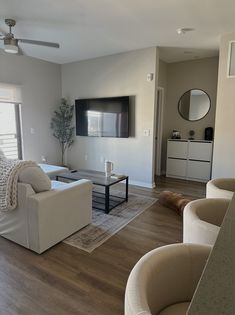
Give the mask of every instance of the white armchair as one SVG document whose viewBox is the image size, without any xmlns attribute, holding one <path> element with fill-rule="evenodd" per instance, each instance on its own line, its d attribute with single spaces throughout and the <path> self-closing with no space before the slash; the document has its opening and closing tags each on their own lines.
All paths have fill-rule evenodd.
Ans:
<svg viewBox="0 0 235 315">
<path fill-rule="evenodd" d="M 206 198 L 226 198 L 231 200 L 235 191 L 235 178 L 216 178 L 218 179 L 213 179 L 208 182 L 206 186 Z"/>
<path fill-rule="evenodd" d="M 155 249 L 143 256 L 137 263 L 131 272 L 127 283 L 125 295 L 125 315 L 182 315 L 186 313 L 198 282 L 200 278 L 210 252 L 211 248 L 210 246 L 194 244 L 172 244 Z"/>
<path fill-rule="evenodd" d="M 224 217 L 229 205 L 230 201 L 229 199 L 217 198 L 210 198 L 206 199 L 200 199 L 192 201 L 186 205 L 183 215 L 183 243 L 194 243 L 214 245 L 216 240 Z"/>
<path fill-rule="evenodd" d="M 52 189 L 44 192 L 36 193 L 29 184 L 22 183 L 18 183 L 18 205 L 16 209 L 0 214 L 0 235 L 38 253 L 41 253 L 87 225 L 91 223 L 92 211 L 92 183 L 87 180 L 80 180 L 72 183 L 52 182 Z"/>
</svg>

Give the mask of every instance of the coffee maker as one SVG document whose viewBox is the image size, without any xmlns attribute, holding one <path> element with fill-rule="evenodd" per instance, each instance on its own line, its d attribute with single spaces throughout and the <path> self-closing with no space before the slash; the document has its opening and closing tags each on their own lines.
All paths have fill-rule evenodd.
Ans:
<svg viewBox="0 0 235 315">
<path fill-rule="evenodd" d="M 212 127 L 208 127 L 206 128 L 205 129 L 205 134 L 204 139 L 208 141 L 212 141 L 213 139 L 213 128 Z"/>
</svg>

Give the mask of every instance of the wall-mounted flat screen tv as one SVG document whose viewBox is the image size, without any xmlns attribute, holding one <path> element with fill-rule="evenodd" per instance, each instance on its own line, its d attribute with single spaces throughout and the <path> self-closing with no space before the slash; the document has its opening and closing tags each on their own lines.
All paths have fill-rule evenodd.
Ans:
<svg viewBox="0 0 235 315">
<path fill-rule="evenodd" d="M 129 137 L 129 96 L 123 96 L 121 97 L 98 98 L 90 99 L 79 99 L 75 100 L 76 122 L 76 135 L 81 136 L 106 137 L 112 137 L 125 138 Z"/>
</svg>

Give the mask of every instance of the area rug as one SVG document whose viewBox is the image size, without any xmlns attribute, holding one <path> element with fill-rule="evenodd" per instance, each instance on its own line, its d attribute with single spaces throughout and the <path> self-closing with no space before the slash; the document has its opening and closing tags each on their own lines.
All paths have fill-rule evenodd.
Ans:
<svg viewBox="0 0 235 315">
<path fill-rule="evenodd" d="M 129 193 L 128 202 L 125 202 L 113 209 L 107 214 L 100 210 L 93 209 L 92 218 L 92 223 L 74 234 L 63 241 L 65 243 L 83 250 L 90 253 L 96 248 L 102 244 L 107 240 L 113 235 L 119 231 L 124 227 L 137 216 L 139 215 L 157 201 L 157 199 L 149 197 Z M 114 195 L 122 195 L 123 193 L 119 192 Z"/>
</svg>

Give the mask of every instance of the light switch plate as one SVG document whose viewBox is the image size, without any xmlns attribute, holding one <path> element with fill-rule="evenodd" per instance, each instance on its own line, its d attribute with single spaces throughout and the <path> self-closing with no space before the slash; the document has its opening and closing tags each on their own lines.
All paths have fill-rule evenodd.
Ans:
<svg viewBox="0 0 235 315">
<path fill-rule="evenodd" d="M 150 129 L 145 129 L 144 128 L 143 135 L 147 137 L 148 136 L 150 136 Z"/>
</svg>

